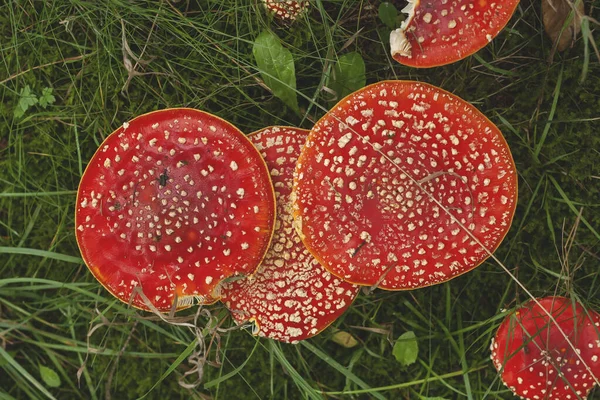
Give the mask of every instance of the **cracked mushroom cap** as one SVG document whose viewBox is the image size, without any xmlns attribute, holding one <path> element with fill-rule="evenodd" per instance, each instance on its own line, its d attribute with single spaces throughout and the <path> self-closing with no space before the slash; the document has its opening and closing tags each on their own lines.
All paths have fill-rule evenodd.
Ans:
<svg viewBox="0 0 600 400">
<path fill-rule="evenodd" d="M 476 52 L 487 45 L 501 31 L 511 18 L 519 2 L 518 0 L 454 0 L 450 1 L 428 0 L 409 0 L 408 4 L 402 11 L 408 15 L 400 28 L 391 32 L 390 37 L 391 54 L 395 60 L 405 65 L 421 68 L 433 67 L 449 64 L 462 59 Z"/>
<path fill-rule="evenodd" d="M 294 185 L 293 201 L 295 225 L 305 244 L 318 261 L 333 274 L 355 284 L 373 285 L 390 290 L 412 289 L 443 282 L 475 268 L 490 255 L 481 245 L 491 251 L 495 250 L 509 229 L 517 200 L 517 175 L 509 148 L 498 128 L 470 104 L 451 94 L 431 85 L 410 81 L 386 81 L 368 86 L 346 97 L 316 123 L 298 160 Z"/>
<path fill-rule="evenodd" d="M 328 326 L 350 306 L 358 292 L 358 286 L 347 283 L 330 274 L 312 257 L 295 232 L 292 223 L 290 196 L 292 185 L 292 176 L 298 156 L 308 134 L 306 130 L 288 127 L 268 127 L 248 136 L 261 152 L 271 173 L 277 199 L 277 214 L 276 227 L 271 245 L 264 260 L 254 276 L 249 278 L 223 283 L 221 290 L 221 299 L 231 311 L 236 322 L 241 324 L 252 320 L 255 324 L 255 334 L 285 342 L 296 342 L 316 335 Z"/>
<path fill-rule="evenodd" d="M 207 304 L 214 301 L 212 292 L 221 280 L 236 274 L 251 274 L 259 264 L 268 248 L 274 226 L 275 198 L 266 165 L 252 143 L 234 126 L 215 116 L 201 111 L 183 108 L 162 110 L 143 115 L 125 123 L 105 140 L 89 162 L 80 182 L 76 206 L 76 238 L 86 265 L 103 286 L 116 297 L 141 309 L 149 309 L 143 298 L 132 293 L 136 287 L 140 288 L 152 305 L 161 311 L 168 311 L 177 296 L 176 308 L 184 308 L 196 302 Z"/>
<path fill-rule="evenodd" d="M 263 2 L 268 11 L 274 14 L 280 19 L 284 21 L 291 22 L 295 20 L 301 14 L 306 10 L 307 10 L 310 5 L 308 0 L 297 1 L 287 0 L 263 0 Z"/>
<path fill-rule="evenodd" d="M 491 343 L 491 358 L 504 383 L 513 393 L 526 399 L 560 400 L 585 399 L 600 378 L 600 314 L 590 309 L 585 310 L 581 304 L 563 297 L 547 297 L 538 300 L 540 306 L 531 300 L 504 319 Z M 545 311 L 552 315 L 575 348 L 579 356 L 575 353 L 555 324 L 550 319 Z"/>
</svg>

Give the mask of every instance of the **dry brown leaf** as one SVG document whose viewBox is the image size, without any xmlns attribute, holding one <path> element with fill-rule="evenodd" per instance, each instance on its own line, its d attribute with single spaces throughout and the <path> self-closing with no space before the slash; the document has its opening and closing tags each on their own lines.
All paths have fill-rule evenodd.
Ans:
<svg viewBox="0 0 600 400">
<path fill-rule="evenodd" d="M 581 20 L 585 13 L 584 8 L 583 0 L 542 0 L 542 14 L 545 31 L 555 44 L 558 40 L 557 47 L 557 51 L 563 51 L 572 46 L 580 30 Z M 563 28 L 573 9 L 575 14 L 568 26 L 563 31 Z"/>
</svg>

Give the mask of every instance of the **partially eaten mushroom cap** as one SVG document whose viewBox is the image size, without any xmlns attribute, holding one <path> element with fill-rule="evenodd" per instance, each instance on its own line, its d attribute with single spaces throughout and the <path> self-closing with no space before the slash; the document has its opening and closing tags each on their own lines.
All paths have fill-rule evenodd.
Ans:
<svg viewBox="0 0 600 400">
<path fill-rule="evenodd" d="M 296 1 L 290 0 L 263 0 L 265 7 L 272 13 L 282 20 L 291 22 L 295 20 L 301 14 L 310 6 L 310 2 L 307 0 Z"/>
<path fill-rule="evenodd" d="M 256 274 L 250 278 L 223 283 L 221 291 L 221 299 L 231 311 L 234 318 L 240 324 L 252 320 L 255 325 L 255 334 L 285 342 L 294 343 L 318 334 L 342 314 L 352 303 L 358 292 L 358 286 L 347 283 L 330 274 L 309 253 L 295 232 L 292 223 L 290 196 L 292 185 L 292 176 L 298 155 L 309 131 L 290 127 L 268 127 L 248 136 L 261 152 L 270 170 L 277 198 L 277 220 L 272 244 Z"/>
<path fill-rule="evenodd" d="M 267 168 L 255 147 L 237 128 L 216 116 L 197 110 L 181 108 L 151 112 L 125 123 L 105 140 L 89 162 L 80 182 L 77 198 L 75 219 L 77 240 L 83 259 L 93 274 L 108 291 L 121 300 L 142 309 L 151 309 L 148 303 L 160 311 L 167 311 L 173 306 L 183 308 L 195 303 L 209 303 L 214 301 L 213 290 L 224 279 L 233 275 L 254 273 L 268 248 L 274 227 L 275 199 Z M 134 290 L 143 292 L 146 297 L 135 294 Z"/>
<path fill-rule="evenodd" d="M 429 0 L 409 0 L 408 4 L 402 11 L 408 14 L 407 19 L 402 23 L 401 27 L 391 32 L 390 37 L 391 54 L 396 61 L 409 66 L 422 68 L 439 66 L 449 64 L 462 59 L 476 52 L 487 45 L 501 31 L 511 18 L 519 2 L 518 0 L 455 0 L 451 1 Z"/>
<path fill-rule="evenodd" d="M 574 399 L 585 399 L 600 378 L 600 314 L 590 309 L 585 310 L 581 304 L 563 297 L 547 297 L 538 300 L 539 304 L 531 300 L 506 317 L 500 326 L 491 345 L 491 358 L 504 383 L 513 393 L 526 399 L 563 400 Z M 562 333 L 546 313 L 551 314 L 561 328 Z M 576 350 L 575 352 L 562 334 L 564 333 Z"/>
<path fill-rule="evenodd" d="M 409 81 L 386 81 L 368 86 L 346 97 L 316 123 L 298 160 L 293 197 L 295 223 L 304 243 L 319 262 L 335 275 L 356 284 L 377 286 L 389 290 L 413 289 L 446 281 L 478 266 L 497 248 L 510 227 L 517 199 L 517 174 L 508 145 L 497 127 L 469 103 L 432 85 Z"/>
</svg>

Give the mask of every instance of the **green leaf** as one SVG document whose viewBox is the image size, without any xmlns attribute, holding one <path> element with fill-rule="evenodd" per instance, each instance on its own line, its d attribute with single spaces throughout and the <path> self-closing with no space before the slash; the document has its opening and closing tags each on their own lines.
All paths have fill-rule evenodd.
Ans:
<svg viewBox="0 0 600 400">
<path fill-rule="evenodd" d="M 394 346 L 393 350 L 393 354 L 396 359 L 401 365 L 406 366 L 413 364 L 417 360 L 418 352 L 418 344 L 415 335 L 413 331 L 408 331 L 401 335 L 397 340 Z"/>
<path fill-rule="evenodd" d="M 61 386 L 61 382 L 60 378 L 57 373 L 53 370 L 49 368 L 42 365 L 39 365 L 40 374 L 43 381 L 44 381 L 47 386 L 54 388 Z"/>
<path fill-rule="evenodd" d="M 19 118 L 20 118 L 24 115 L 25 111 L 22 109 L 20 105 L 17 105 L 14 110 L 14 117 L 18 119 Z"/>
<path fill-rule="evenodd" d="M 42 90 L 42 93 L 39 99 L 39 105 L 44 108 L 45 108 L 49 105 L 54 103 L 56 99 L 55 98 L 52 94 L 53 90 L 53 88 L 52 88 L 47 87 Z"/>
<path fill-rule="evenodd" d="M 17 105 L 14 110 L 14 117 L 18 118 L 22 117 L 29 108 L 30 107 L 38 103 L 38 99 L 35 94 L 32 93 L 29 85 L 27 85 L 20 91 L 20 95 L 19 101 Z"/>
<path fill-rule="evenodd" d="M 352 52 L 341 56 L 333 69 L 328 87 L 337 94 L 336 102 L 355 91 L 365 86 L 366 82 L 365 69 L 365 64 L 360 54 L 356 52 Z"/>
<path fill-rule="evenodd" d="M 358 345 L 358 341 L 349 333 L 341 330 L 334 333 L 331 338 L 334 342 L 346 348 L 350 348 L 354 347 Z"/>
<path fill-rule="evenodd" d="M 381 20 L 385 25 L 391 29 L 395 29 L 397 25 L 398 16 L 398 12 L 394 5 L 388 2 L 384 2 L 379 5 L 378 11 L 378 15 Z"/>
<path fill-rule="evenodd" d="M 296 94 L 296 81 L 294 61 L 291 52 L 283 47 L 278 37 L 269 31 L 263 31 L 256 39 L 253 46 L 253 53 L 260 73 L 266 85 L 270 88 L 274 95 L 280 99 L 293 110 L 298 111 L 298 104 Z"/>
</svg>

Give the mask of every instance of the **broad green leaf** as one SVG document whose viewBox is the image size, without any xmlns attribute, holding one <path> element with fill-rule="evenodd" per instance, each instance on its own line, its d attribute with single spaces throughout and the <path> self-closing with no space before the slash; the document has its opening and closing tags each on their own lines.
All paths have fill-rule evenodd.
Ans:
<svg viewBox="0 0 600 400">
<path fill-rule="evenodd" d="M 15 118 L 20 118 L 24 115 L 25 111 L 22 109 L 20 105 L 17 105 L 14 110 L 14 114 L 13 112 Z"/>
<path fill-rule="evenodd" d="M 406 366 L 413 364 L 417 360 L 418 352 L 418 344 L 415 335 L 413 331 L 408 331 L 401 335 L 397 340 L 394 346 L 393 350 L 393 354 L 396 359 L 401 365 Z"/>
<path fill-rule="evenodd" d="M 35 94 L 31 92 L 31 89 L 29 85 L 27 85 L 20 91 L 20 95 L 19 104 L 24 111 L 26 111 L 29 107 L 34 105 L 38 103 L 38 100 Z"/>
<path fill-rule="evenodd" d="M 39 365 L 40 374 L 43 381 L 44 381 L 47 386 L 54 388 L 61 386 L 61 382 L 60 378 L 57 373 L 53 370 L 49 368 L 42 365 Z"/>
<path fill-rule="evenodd" d="M 271 90 L 275 96 L 282 100 L 287 105 L 294 110 L 298 112 L 298 104 L 296 94 L 296 81 L 294 61 L 291 52 L 283 47 L 278 37 L 269 31 L 263 31 L 256 39 L 253 46 L 253 54 L 257 63 L 258 68 L 265 83 Z"/>
<path fill-rule="evenodd" d="M 56 99 L 55 98 L 52 94 L 53 90 L 52 88 L 47 87 L 42 90 L 42 93 L 39 99 L 39 105 L 44 108 L 45 108 L 49 105 L 54 103 Z"/>
<path fill-rule="evenodd" d="M 355 91 L 365 86 L 366 82 L 365 69 L 365 65 L 363 59 L 359 53 L 355 52 L 351 52 L 340 57 L 338 61 L 332 70 L 332 75 L 331 75 L 328 87 L 336 93 L 336 102 Z"/>
<path fill-rule="evenodd" d="M 331 338 L 334 342 L 346 348 L 350 348 L 355 347 L 358 343 L 358 341 L 349 333 L 341 330 L 334 333 Z"/>
<path fill-rule="evenodd" d="M 379 5 L 378 11 L 378 15 L 381 20 L 385 25 L 391 29 L 395 29 L 397 25 L 398 16 L 398 12 L 394 5 L 388 2 L 384 2 Z"/>
<path fill-rule="evenodd" d="M 32 106 L 38 104 L 38 99 L 35 94 L 31 92 L 31 89 L 29 85 L 27 85 L 20 91 L 20 95 L 19 101 L 17 105 L 14 110 L 14 117 L 18 118 L 22 117 L 27 110 Z"/>
</svg>

